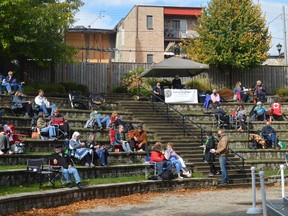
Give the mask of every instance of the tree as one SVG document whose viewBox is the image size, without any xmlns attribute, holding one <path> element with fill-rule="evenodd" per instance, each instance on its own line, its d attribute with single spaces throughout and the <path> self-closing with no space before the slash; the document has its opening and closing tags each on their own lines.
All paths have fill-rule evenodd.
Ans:
<svg viewBox="0 0 288 216">
<path fill-rule="evenodd" d="M 18 61 L 20 69 L 23 72 L 26 63 L 29 59 L 35 61 L 39 64 L 53 64 L 58 61 L 71 60 L 75 53 L 75 49 L 65 45 L 64 35 L 66 30 L 74 21 L 74 15 L 83 4 L 80 0 L 1 0 L 0 7 L 0 60 L 6 59 Z"/>
<path fill-rule="evenodd" d="M 268 32 L 268 28 L 266 25 L 265 17 L 261 13 L 260 5 L 252 3 L 252 0 L 212 0 L 208 4 L 207 8 L 204 8 L 201 17 L 199 17 L 199 25 L 197 29 L 199 37 L 183 43 L 183 47 L 186 52 L 193 60 L 211 65 L 215 65 L 220 68 L 224 69 L 229 72 L 232 68 L 247 68 L 259 65 L 265 61 L 267 57 L 267 53 L 270 47 L 271 36 Z"/>
</svg>

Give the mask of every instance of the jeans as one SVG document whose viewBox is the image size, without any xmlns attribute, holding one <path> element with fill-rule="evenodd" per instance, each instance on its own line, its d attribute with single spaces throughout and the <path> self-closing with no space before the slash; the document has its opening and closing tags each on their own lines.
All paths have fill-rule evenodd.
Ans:
<svg viewBox="0 0 288 216">
<path fill-rule="evenodd" d="M 221 168 L 222 176 L 222 183 L 227 183 L 228 181 L 228 176 L 226 167 L 226 163 L 227 157 L 225 156 L 219 156 L 220 170 Z"/>
<path fill-rule="evenodd" d="M 22 90 L 22 85 L 20 84 L 13 84 L 15 85 L 11 85 L 11 89 L 14 91 L 18 91 L 17 90 L 22 93 L 23 89 Z M 8 90 L 7 89 L 7 91 L 8 91 Z"/>
<path fill-rule="evenodd" d="M 47 126 L 49 127 L 41 128 L 40 131 L 43 132 L 49 132 L 49 137 L 56 137 L 56 130 L 54 126 Z"/>
<path fill-rule="evenodd" d="M 264 138 L 272 142 L 272 145 L 276 148 L 278 146 L 277 137 L 273 132 L 271 135 L 272 136 L 268 136 Z"/>
<path fill-rule="evenodd" d="M 41 106 L 40 104 L 40 109 L 46 114 L 44 115 L 49 115 L 48 109 L 46 108 L 46 104 L 42 104 Z M 52 116 L 54 113 L 54 109 L 55 111 L 56 106 L 57 105 L 54 104 L 50 105 L 51 112 L 50 115 Z"/>
<path fill-rule="evenodd" d="M 165 170 L 171 172 L 172 170 L 172 162 L 170 161 L 165 161 L 163 162 L 156 162 L 157 172 L 158 175 L 160 175 L 164 170 L 165 167 Z"/>
<path fill-rule="evenodd" d="M 67 184 L 71 183 L 70 174 L 73 174 L 76 184 L 80 183 L 81 181 L 80 177 L 76 168 L 72 167 L 67 169 L 62 168 L 62 170 L 61 170 L 63 174 Z"/>
<path fill-rule="evenodd" d="M 173 166 L 177 167 L 176 168 L 176 173 L 179 174 L 180 174 L 182 169 L 183 169 L 181 162 L 179 160 L 176 160 L 172 161 Z"/>
<path fill-rule="evenodd" d="M 1 84 L 0 93 L 2 93 L 2 87 L 5 87 L 8 93 L 11 92 L 11 88 L 10 83 L 6 82 L 5 83 L 1 83 L 0 86 Z"/>
<path fill-rule="evenodd" d="M 131 151 L 130 144 L 127 142 L 122 142 L 122 144 L 121 144 L 124 151 L 126 152 L 130 152 Z"/>
<path fill-rule="evenodd" d="M 102 128 L 102 123 L 106 122 L 105 123 L 107 128 L 110 124 L 110 117 L 108 116 L 104 116 L 106 117 L 100 118 L 98 115 L 95 120 L 100 128 L 101 126 Z"/>
<path fill-rule="evenodd" d="M 96 151 L 98 155 L 100 161 L 100 165 L 108 165 L 108 155 L 105 149 L 100 149 Z"/>
</svg>

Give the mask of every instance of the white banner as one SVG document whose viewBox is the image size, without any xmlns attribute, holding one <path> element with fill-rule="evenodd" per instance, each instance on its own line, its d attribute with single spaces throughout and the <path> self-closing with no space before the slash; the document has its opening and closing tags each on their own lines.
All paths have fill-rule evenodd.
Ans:
<svg viewBox="0 0 288 216">
<path fill-rule="evenodd" d="M 197 89 L 166 89 L 164 90 L 165 98 L 165 102 L 168 103 L 176 103 L 187 104 L 191 104 L 198 103 L 198 93 Z"/>
</svg>

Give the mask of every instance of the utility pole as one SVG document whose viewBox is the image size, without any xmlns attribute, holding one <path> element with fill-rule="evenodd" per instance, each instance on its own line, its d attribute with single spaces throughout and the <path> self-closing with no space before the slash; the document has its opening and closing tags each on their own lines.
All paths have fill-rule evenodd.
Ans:
<svg viewBox="0 0 288 216">
<path fill-rule="evenodd" d="M 285 10 L 285 6 L 281 7 L 283 8 L 283 17 L 282 15 L 283 21 L 283 26 L 284 42 L 284 53 L 285 65 L 288 65 L 287 52 L 287 45 L 286 30 L 286 23 Z"/>
</svg>

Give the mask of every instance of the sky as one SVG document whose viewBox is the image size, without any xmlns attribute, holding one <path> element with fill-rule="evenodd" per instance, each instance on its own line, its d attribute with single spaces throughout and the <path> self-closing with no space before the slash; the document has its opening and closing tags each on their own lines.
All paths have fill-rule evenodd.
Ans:
<svg viewBox="0 0 288 216">
<path fill-rule="evenodd" d="M 76 22 L 73 26 L 82 26 L 94 28 L 107 29 L 113 29 L 118 22 L 127 15 L 134 5 L 147 5 L 170 6 L 206 7 L 208 0 L 82 0 L 85 5 L 81 7 L 79 12 L 77 12 L 76 17 Z M 287 25 L 288 21 L 288 0 L 252 0 L 256 3 L 260 3 L 261 7 L 263 13 L 266 18 L 267 26 L 269 27 L 269 31 L 272 36 L 272 41 L 270 45 L 271 47 L 269 51 L 269 55 L 278 55 L 278 52 L 276 46 L 279 43 L 283 45 L 282 50 L 283 52 L 284 45 L 283 10 L 283 6 L 285 7 L 285 11 L 286 29 L 288 31 Z"/>
</svg>

